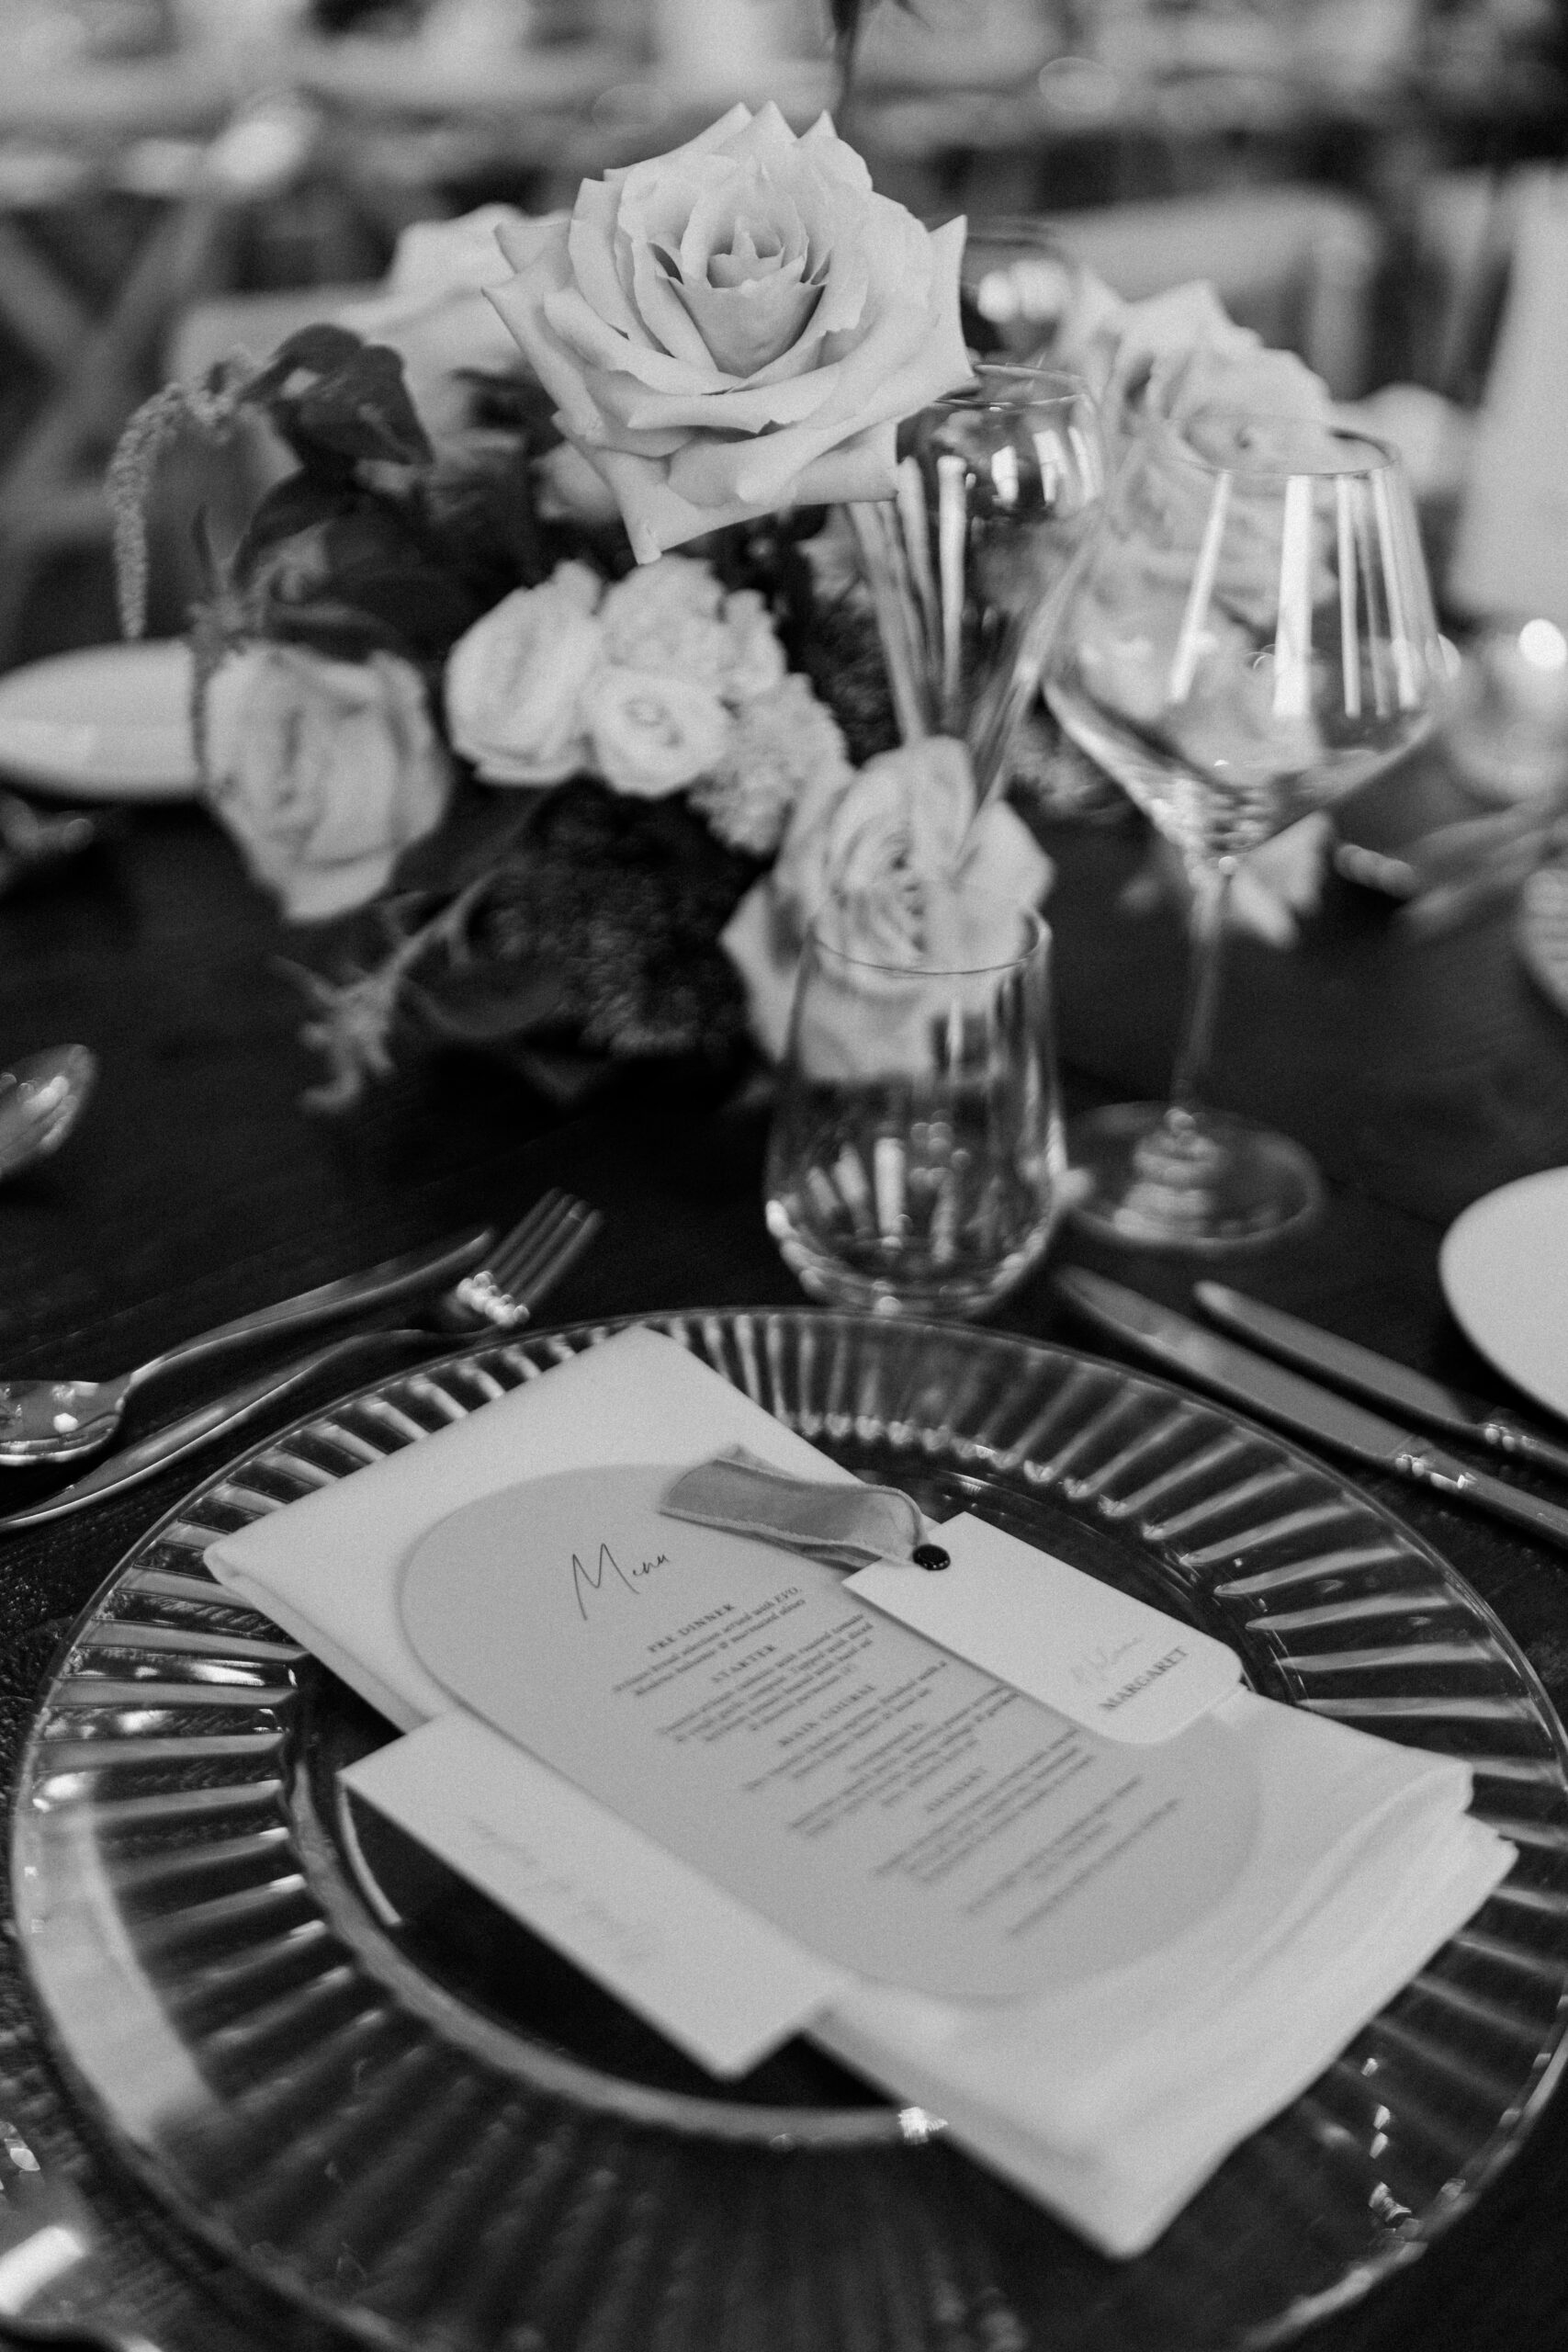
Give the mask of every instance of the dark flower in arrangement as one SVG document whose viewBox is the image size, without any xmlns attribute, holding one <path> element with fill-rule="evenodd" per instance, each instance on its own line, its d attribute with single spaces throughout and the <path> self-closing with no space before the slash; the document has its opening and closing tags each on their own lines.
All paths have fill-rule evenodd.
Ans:
<svg viewBox="0 0 1568 2352">
<path fill-rule="evenodd" d="M 542 1006 L 536 1034 L 576 1037 L 584 1048 L 613 1059 L 699 1057 L 718 1063 L 739 1051 L 746 1030 L 746 1000 L 738 974 L 718 944 L 727 922 L 759 870 L 757 863 L 724 847 L 683 801 L 628 799 L 594 782 L 577 780 L 550 797 L 529 832 L 526 846 L 499 865 L 470 922 L 468 944 L 487 974 L 509 973 L 525 984 L 535 973 L 549 973 L 553 1002 Z M 461 974 L 450 989 L 436 983 L 427 991 L 433 1017 L 442 1027 L 461 1028 Z"/>
</svg>

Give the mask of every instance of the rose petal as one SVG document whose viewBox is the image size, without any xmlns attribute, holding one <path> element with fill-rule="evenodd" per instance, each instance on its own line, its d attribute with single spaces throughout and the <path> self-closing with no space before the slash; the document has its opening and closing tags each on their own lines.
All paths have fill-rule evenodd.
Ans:
<svg viewBox="0 0 1568 2352">
<path fill-rule="evenodd" d="M 666 351 L 701 366 L 706 354 L 672 289 L 659 253 L 660 247 L 678 247 L 692 212 L 707 190 L 728 180 L 735 168 L 726 156 L 702 155 L 668 170 L 663 162 L 633 168 L 620 192 L 615 220 L 618 264 L 635 307 L 649 334 Z"/>
<path fill-rule="evenodd" d="M 723 177 L 700 194 L 690 211 L 680 243 L 678 258 L 682 276 L 691 282 L 707 281 L 710 259 L 718 252 L 732 252 L 739 236 L 784 260 L 806 264 L 808 240 L 800 212 L 789 190 L 787 177 L 764 176 L 755 165 L 733 165 Z"/>
<path fill-rule="evenodd" d="M 737 101 L 726 113 L 705 130 L 662 157 L 652 160 L 660 166 L 673 166 L 684 158 L 724 147 L 753 119 L 750 109 L 742 102 Z M 625 184 L 633 175 L 654 167 L 649 161 L 643 161 L 633 164 L 612 167 L 603 175 L 611 186 Z"/>
<path fill-rule="evenodd" d="M 524 272 L 543 255 L 558 248 L 564 253 L 571 216 L 564 211 L 536 217 L 524 217 L 515 221 L 496 223 L 493 232 L 497 243 L 514 271 Z"/>
<path fill-rule="evenodd" d="M 650 563 L 662 552 L 699 536 L 773 510 L 738 498 L 721 506 L 694 504 L 671 486 L 668 464 L 602 447 L 582 451 L 614 490 L 638 563 Z M 807 469 L 791 487 L 793 504 L 837 503 L 842 500 L 891 497 L 896 481 L 896 426 L 891 422 L 847 441 Z"/>
<path fill-rule="evenodd" d="M 690 431 L 677 427 L 652 427 L 633 422 L 649 403 L 649 396 L 631 379 L 623 374 L 590 367 L 583 370 L 583 382 L 597 409 L 595 438 L 605 446 L 618 447 L 646 456 L 670 456 L 687 442 Z"/>
<path fill-rule="evenodd" d="M 818 304 L 820 289 L 801 286 L 781 276 L 771 279 L 754 278 L 732 288 L 681 285 L 676 290 L 695 323 L 716 367 L 733 376 L 746 378 L 781 356 L 797 341 Z"/>
<path fill-rule="evenodd" d="M 818 288 L 753 277 L 744 287 L 680 287 L 680 294 L 716 364 L 733 377 L 750 377 L 797 343 L 818 300 Z M 798 376 L 789 392 L 768 393 L 772 410 L 799 408 L 799 384 L 805 379 Z M 726 424 L 745 430 L 742 418 L 731 413 Z M 820 395 L 807 403 L 807 414 L 820 404 Z M 741 387 L 735 402 L 743 402 L 745 392 Z"/>
<path fill-rule="evenodd" d="M 640 431 L 668 430 L 684 439 L 694 431 L 760 433 L 771 426 L 799 424 L 826 407 L 833 393 L 831 370 L 811 364 L 820 354 L 820 338 L 812 338 L 803 356 L 801 372 L 772 382 L 699 397 L 651 394 L 639 390 L 616 409 L 629 425 Z"/>
<path fill-rule="evenodd" d="M 558 337 L 582 362 L 628 375 L 637 382 L 666 393 L 712 392 L 739 380 L 722 373 L 710 357 L 699 334 L 666 280 L 665 288 L 681 317 L 697 356 L 676 356 L 668 349 L 637 344 L 604 322 L 575 287 L 570 285 L 549 288 L 544 299 L 545 316 Z"/>
<path fill-rule="evenodd" d="M 873 186 L 871 171 L 858 152 L 839 137 L 830 114 L 824 110 L 802 136 L 798 144 L 815 165 L 851 187 L 869 193 Z"/>
<path fill-rule="evenodd" d="M 527 266 L 504 286 L 484 289 L 484 299 L 491 303 L 567 421 L 562 427 L 577 437 L 591 439 L 598 428 L 597 413 L 583 387 L 581 372 L 546 320 L 544 306 L 547 294 L 568 282 L 567 224 L 560 220 L 556 238 L 540 243 Z"/>
<path fill-rule="evenodd" d="M 646 334 L 617 269 L 614 244 L 617 208 L 615 192 L 600 182 L 584 181 L 568 230 L 567 249 L 570 270 L 584 299 L 607 325 L 635 339 Z"/>
<path fill-rule="evenodd" d="M 709 253 L 706 270 L 707 282 L 716 287 L 739 286 L 756 277 L 786 273 L 801 278 L 805 276 L 807 258 L 804 232 L 797 250 L 782 247 L 775 249 L 759 243 L 759 235 L 765 237 L 770 232 L 758 230 L 751 221 L 737 221 L 728 253 Z"/>
</svg>

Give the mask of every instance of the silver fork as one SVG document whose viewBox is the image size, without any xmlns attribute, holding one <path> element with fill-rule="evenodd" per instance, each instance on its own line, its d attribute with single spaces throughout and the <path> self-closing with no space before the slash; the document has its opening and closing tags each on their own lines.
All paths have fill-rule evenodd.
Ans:
<svg viewBox="0 0 1568 2352">
<path fill-rule="evenodd" d="M 558 1282 L 592 1239 L 603 1221 L 599 1212 L 558 1187 L 546 1193 L 498 1244 L 486 1263 L 467 1274 L 436 1302 L 432 1318 L 439 1328 L 451 1330 L 481 1329 L 487 1322 L 505 1330 L 516 1329 L 529 1320 L 544 1287 Z"/>
<path fill-rule="evenodd" d="M 216 1438 L 244 1426 L 307 1383 L 368 1349 L 389 1347 L 431 1351 L 433 1329 L 394 1329 L 353 1333 L 231 1391 L 108 1457 L 75 1482 L 44 1500 L 0 1517 L 0 1532 L 18 1530 L 74 1512 L 140 1483 Z M 545 1195 L 496 1248 L 489 1266 L 467 1275 L 439 1300 L 429 1319 L 436 1331 L 517 1330 L 531 1318 L 543 1298 L 592 1240 L 604 1220 L 597 1209 L 557 1190 Z"/>
<path fill-rule="evenodd" d="M 82 2191 L 62 2174 L 47 2172 L 13 2123 L 0 2119 L 0 2322 L 42 2341 L 65 2339 L 99 2347 L 101 2352 L 159 2352 L 157 2347 L 106 2288 L 106 2271 L 112 2256 L 105 2231 Z"/>
</svg>

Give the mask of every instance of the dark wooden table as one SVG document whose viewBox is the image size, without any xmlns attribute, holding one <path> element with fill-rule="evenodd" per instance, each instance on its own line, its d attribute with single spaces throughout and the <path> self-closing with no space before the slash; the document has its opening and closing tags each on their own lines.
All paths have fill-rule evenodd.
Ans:
<svg viewBox="0 0 1568 2352">
<path fill-rule="evenodd" d="M 487 1061 L 452 1057 L 412 1068 L 336 1120 L 303 1114 L 297 1100 L 315 1072 L 297 1036 L 302 1001 L 276 958 L 292 948 L 206 818 L 181 808 L 127 811 L 119 836 L 54 886 L 0 904 L 0 1055 L 79 1038 L 101 1055 L 104 1076 L 88 1116 L 58 1160 L 0 1191 L 0 1359 L 8 1370 L 107 1374 L 241 1310 L 479 1220 L 509 1218 L 550 1182 L 578 1189 L 605 1210 L 604 1234 L 550 1303 L 560 1322 L 685 1306 L 790 1304 L 799 1295 L 765 1236 L 759 1202 L 764 1111 L 674 1112 L 647 1085 L 564 1116 Z M 1384 904 L 1336 886 L 1319 920 L 1290 955 L 1239 942 L 1232 961 L 1216 1093 L 1274 1118 L 1315 1150 L 1331 1180 L 1331 1204 L 1316 1228 L 1246 1261 L 1244 1280 L 1259 1293 L 1421 1366 L 1499 1393 L 1445 1312 L 1435 1264 L 1441 1230 L 1467 1202 L 1514 1176 L 1568 1161 L 1568 1023 L 1536 996 L 1514 956 L 1506 911 L 1421 945 L 1400 936 Z M 1314 2352 L 1478 2352 L 1568 2343 L 1568 2104 L 1559 2098 L 1480 2203 L 1411 2267 L 1308 2336 Z M 1055 829 L 1059 1028 L 1070 1103 L 1161 1091 L 1173 1037 L 1180 940 L 1171 916 L 1119 913 L 1116 895 L 1142 856 L 1135 828 L 1103 823 Z M 0 1768 L 8 1770 L 55 1645 L 129 1543 L 217 1462 L 209 1453 L 102 1510 L 5 1541 L 0 1577 Z M 1386 1480 L 1377 1489 L 1438 1544 L 1500 1612 L 1561 1705 L 1568 1699 L 1568 1558 Z M 139 2270 L 137 2219 L 110 2162 L 78 2138 L 40 2069 L 24 1995 L 0 1987 L 2 2070 L 53 2152 L 80 2169 Z M 1179 1302 L 1192 1272 L 1176 1260 L 1111 1258 L 1067 1236 L 1056 1250 Z M 1040 1274 L 1004 1306 L 999 1324 L 1077 1343 Z M 215 2352 L 257 2352 L 283 2336 L 241 2331 L 215 2310 L 205 2342 Z M 147 2255 L 147 2293 L 157 2309 L 159 2265 Z"/>
</svg>

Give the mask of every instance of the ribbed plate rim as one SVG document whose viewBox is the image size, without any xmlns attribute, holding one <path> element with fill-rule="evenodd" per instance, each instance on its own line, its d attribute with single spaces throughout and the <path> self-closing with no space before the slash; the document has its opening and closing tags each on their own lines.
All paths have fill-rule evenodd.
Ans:
<svg viewBox="0 0 1568 2352">
<path fill-rule="evenodd" d="M 56 1652 L 35 1711 L 17 1778 L 18 1794 L 33 1785 L 43 1711 L 79 1639 L 135 1566 L 220 1487 L 241 1482 L 244 1469 L 347 1408 L 473 1360 L 513 1351 L 528 1357 L 547 1350 L 543 1368 L 634 1327 L 671 1329 L 686 1344 L 707 1325 L 735 1329 L 778 1321 L 836 1326 L 874 1338 L 932 1336 L 1018 1351 L 1039 1363 L 1085 1366 L 1244 1432 L 1311 1477 L 1328 1483 L 1382 1522 L 1399 1544 L 1419 1555 L 1487 1631 L 1523 1683 L 1551 1742 L 1559 1770 L 1568 1776 L 1568 1736 L 1528 1657 L 1489 1604 L 1427 1538 L 1380 1498 L 1260 1421 L 1159 1375 L 1064 1343 L 996 1328 L 914 1323 L 805 1306 L 667 1309 L 529 1331 L 511 1340 L 479 1340 L 430 1362 L 358 1384 L 234 1456 L 187 1492 L 126 1550 L 79 1614 Z M 1284 2309 L 1269 2329 L 1251 2328 L 1244 2340 L 1249 2346 L 1284 2342 L 1326 2313 L 1359 2298 L 1378 2280 L 1414 2259 L 1476 2199 L 1519 2147 L 1568 2061 L 1568 1997 L 1560 1996 L 1549 2052 L 1517 2113 L 1474 2151 L 1460 2188 L 1423 2216 L 1412 2235 L 1382 2245 L 1330 2288 Z M 91 2117 L 101 2135 L 164 2205 L 164 2185 L 121 2142 L 112 2119 L 97 2114 Z M 255 2267 L 256 2275 L 341 2328 L 343 2313 L 297 2291 L 272 2272 Z M 179 2219 L 232 2257 L 236 2248 L 175 2201 Z M 34 1984 L 46 2036 L 50 2034 L 47 1992 Z M 383 2323 L 375 2321 L 374 2340 L 414 2344 L 418 2338 L 382 2335 Z M 91 2084 L 73 2083 L 91 2111 L 96 2095 Z M 69 2054 L 55 2051 L 57 2063 L 73 2075 Z M 966 1464 L 955 1456 L 947 1466 L 961 1476 Z"/>
</svg>

